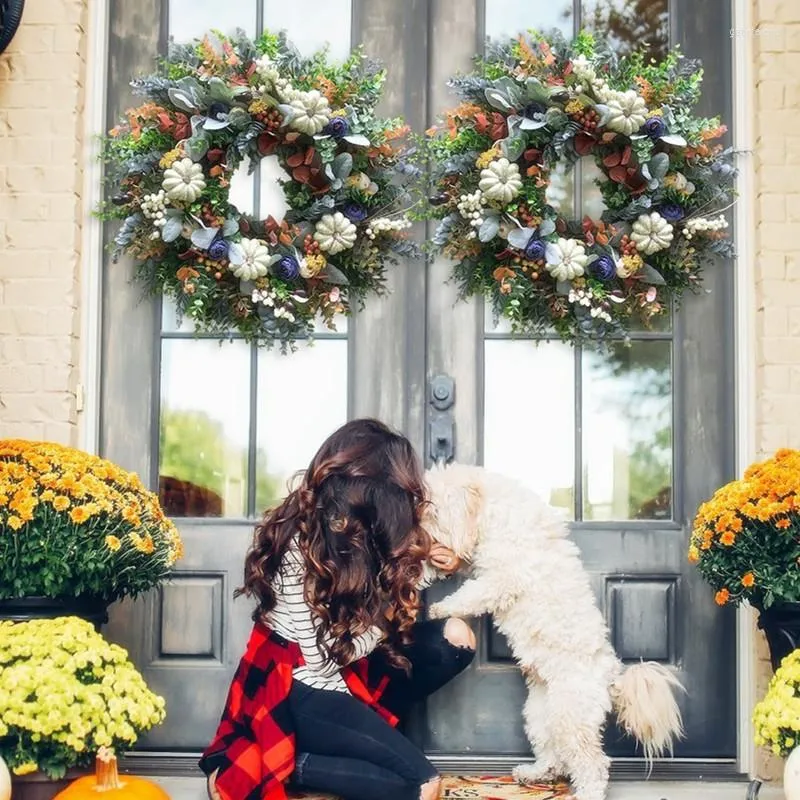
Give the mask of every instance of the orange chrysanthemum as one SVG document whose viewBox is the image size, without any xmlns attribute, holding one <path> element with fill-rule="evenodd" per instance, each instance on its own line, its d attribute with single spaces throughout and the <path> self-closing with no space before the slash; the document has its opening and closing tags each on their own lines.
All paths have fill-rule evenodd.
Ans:
<svg viewBox="0 0 800 800">
<path fill-rule="evenodd" d="M 728 589 L 724 588 L 715 593 L 715 603 L 721 606 L 726 604 L 730 598 L 730 593 Z"/>
<path fill-rule="evenodd" d="M 755 577 L 753 572 L 748 572 L 742 577 L 741 582 L 744 587 L 749 588 L 755 586 Z"/>
</svg>

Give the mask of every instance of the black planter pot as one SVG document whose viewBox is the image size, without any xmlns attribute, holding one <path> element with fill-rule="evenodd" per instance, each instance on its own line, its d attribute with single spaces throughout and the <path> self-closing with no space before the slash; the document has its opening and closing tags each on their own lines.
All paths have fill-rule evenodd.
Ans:
<svg viewBox="0 0 800 800">
<path fill-rule="evenodd" d="M 758 627 L 764 631 L 770 651 L 770 657 L 773 671 L 777 670 L 783 658 L 800 646 L 800 603 L 781 603 L 772 606 L 768 609 L 759 612 Z"/>
<path fill-rule="evenodd" d="M 50 619 L 66 616 L 75 616 L 92 623 L 97 631 L 108 622 L 108 604 L 100 598 L 83 596 L 84 597 L 68 598 L 29 597 L 0 600 L 0 619 L 10 620 L 19 622 L 40 619 Z"/>
</svg>

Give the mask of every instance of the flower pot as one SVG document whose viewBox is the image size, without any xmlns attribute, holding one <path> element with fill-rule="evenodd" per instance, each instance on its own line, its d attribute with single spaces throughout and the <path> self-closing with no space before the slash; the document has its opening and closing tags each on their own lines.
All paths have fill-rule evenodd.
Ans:
<svg viewBox="0 0 800 800">
<path fill-rule="evenodd" d="M 65 616 L 75 616 L 83 619 L 93 624 L 98 632 L 102 625 L 108 622 L 108 604 L 100 598 L 88 596 L 72 598 L 26 597 L 0 600 L 0 619 L 10 620 L 19 622 L 37 619 L 49 619 Z"/>
<path fill-rule="evenodd" d="M 770 651 L 770 657 L 773 671 L 777 670 L 783 658 L 797 648 L 800 644 L 800 602 L 776 604 L 765 610 L 760 611 L 758 622 L 758 627 L 764 631 Z"/>
<path fill-rule="evenodd" d="M 71 783 L 78 778 L 88 774 L 88 770 L 70 769 L 62 779 L 54 780 L 50 778 L 43 773 L 37 772 L 22 776 L 12 776 L 12 800 L 52 800 Z"/>
</svg>

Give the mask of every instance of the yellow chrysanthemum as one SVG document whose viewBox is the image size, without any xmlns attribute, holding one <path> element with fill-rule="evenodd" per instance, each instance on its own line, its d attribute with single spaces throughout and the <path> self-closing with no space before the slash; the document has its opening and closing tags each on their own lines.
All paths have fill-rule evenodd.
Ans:
<svg viewBox="0 0 800 800">
<path fill-rule="evenodd" d="M 15 531 L 20 530 L 24 524 L 23 520 L 19 517 L 15 515 L 12 515 L 8 517 L 7 523 L 10 528 Z"/>
<path fill-rule="evenodd" d="M 38 771 L 39 767 L 37 763 L 33 762 L 25 762 L 16 766 L 12 770 L 13 774 L 17 776 L 22 776 L 33 773 Z"/>
<path fill-rule="evenodd" d="M 61 512 L 66 510 L 70 507 L 71 503 L 70 499 L 63 495 L 58 495 L 53 501 L 53 506 L 55 510 Z"/>
<path fill-rule="evenodd" d="M 567 114 L 575 114 L 581 112 L 586 106 L 586 102 L 578 98 L 574 98 L 565 105 L 564 110 Z"/>
<path fill-rule="evenodd" d="M 165 170 L 171 167 L 183 155 L 181 149 L 177 148 L 174 148 L 163 155 L 158 165 Z"/>
<path fill-rule="evenodd" d="M 494 161 L 498 158 L 499 152 L 495 149 L 489 149 L 479 155 L 476 161 L 476 167 L 479 169 L 485 169 Z"/>
<path fill-rule="evenodd" d="M 105 537 L 105 541 L 107 548 L 113 552 L 119 551 L 121 545 L 121 540 L 116 536 L 112 535 L 108 535 Z"/>
</svg>

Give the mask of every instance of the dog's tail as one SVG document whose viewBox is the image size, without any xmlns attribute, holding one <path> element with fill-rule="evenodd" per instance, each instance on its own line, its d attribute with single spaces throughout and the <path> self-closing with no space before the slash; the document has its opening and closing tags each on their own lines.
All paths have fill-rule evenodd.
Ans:
<svg viewBox="0 0 800 800">
<path fill-rule="evenodd" d="M 675 675 L 662 665 L 654 662 L 644 662 L 626 667 L 611 687 L 611 694 L 619 725 L 642 745 L 645 760 L 651 763 L 654 758 L 672 753 L 675 740 L 683 736 L 682 720 L 675 693 L 683 690 L 683 686 Z"/>
</svg>

